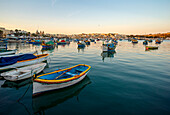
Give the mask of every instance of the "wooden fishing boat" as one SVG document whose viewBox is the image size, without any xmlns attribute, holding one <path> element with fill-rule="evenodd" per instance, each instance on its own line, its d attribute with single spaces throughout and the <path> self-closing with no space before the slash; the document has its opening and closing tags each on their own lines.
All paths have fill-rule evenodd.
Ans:
<svg viewBox="0 0 170 115">
<path fill-rule="evenodd" d="M 1 73 L 1 76 L 5 77 L 3 78 L 10 81 L 17 81 L 30 78 L 31 77 L 35 74 L 38 74 L 39 73 L 45 68 L 46 64 L 47 63 L 38 63 L 40 64 L 35 64 L 19 68 L 17 68 L 14 70 L 9 71 Z"/>
<path fill-rule="evenodd" d="M 158 49 L 158 46 L 145 46 L 145 49 L 148 50 Z"/>
<path fill-rule="evenodd" d="M 159 39 L 155 40 L 156 45 L 157 44 L 160 44 L 162 42 L 160 41 L 162 40 Z"/>
<path fill-rule="evenodd" d="M 144 42 L 143 40 L 143 45 L 148 45 L 148 41 L 146 39 Z"/>
<path fill-rule="evenodd" d="M 44 92 L 50 91 L 53 90 L 60 89 L 71 86 L 79 82 L 83 79 L 84 79 L 87 74 L 90 70 L 91 66 L 83 64 L 78 64 L 78 65 L 68 68 L 60 70 L 59 70 L 49 73 L 37 76 L 37 77 L 38 78 L 34 79 L 33 86 L 33 96 L 40 94 Z"/>
<path fill-rule="evenodd" d="M 0 71 L 2 71 L 14 68 L 25 66 L 34 64 L 46 61 L 48 62 L 49 60 L 48 61 L 49 57 L 48 58 L 49 54 L 34 55 L 32 54 L 26 54 L 22 56 L 5 57 L 1 57 L 0 60 Z"/>
<path fill-rule="evenodd" d="M 61 40 L 57 42 L 57 45 L 64 45 L 68 43 L 64 40 Z"/>
<path fill-rule="evenodd" d="M 5 55 L 15 54 L 17 50 L 16 49 L 14 50 L 0 50 L 0 56 Z"/>
<path fill-rule="evenodd" d="M 50 48 L 54 48 L 55 47 L 55 43 L 53 41 L 49 41 L 49 42 L 44 43 L 46 42 L 42 42 L 41 46 L 42 44 L 42 48 L 46 49 Z"/>
<path fill-rule="evenodd" d="M 83 41 L 77 43 L 79 48 L 82 47 L 82 48 L 85 47 L 86 43 Z"/>
<path fill-rule="evenodd" d="M 132 43 L 138 43 L 138 40 L 134 39 L 133 38 Z"/>
<path fill-rule="evenodd" d="M 104 42 L 102 46 L 103 52 L 115 52 L 116 45 L 114 43 L 110 43 L 104 44 Z"/>
<path fill-rule="evenodd" d="M 147 40 L 151 43 L 152 41 L 152 39 Z"/>
</svg>

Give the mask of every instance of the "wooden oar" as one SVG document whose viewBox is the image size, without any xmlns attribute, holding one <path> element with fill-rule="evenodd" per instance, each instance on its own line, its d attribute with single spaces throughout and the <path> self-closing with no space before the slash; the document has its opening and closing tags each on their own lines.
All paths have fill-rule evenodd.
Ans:
<svg viewBox="0 0 170 115">
<path fill-rule="evenodd" d="M 54 80 L 58 79 L 60 77 L 71 70 L 72 69 L 68 69 L 68 70 L 55 78 Z"/>
</svg>

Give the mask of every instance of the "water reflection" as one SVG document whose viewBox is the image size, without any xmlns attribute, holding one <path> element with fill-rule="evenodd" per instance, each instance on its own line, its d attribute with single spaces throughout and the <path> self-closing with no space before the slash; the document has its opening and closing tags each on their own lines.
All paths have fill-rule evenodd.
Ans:
<svg viewBox="0 0 170 115">
<path fill-rule="evenodd" d="M 22 87 L 27 85 L 32 82 L 32 78 L 30 78 L 28 79 L 16 82 L 6 80 L 3 85 L 0 86 L 3 88 L 13 88 L 18 89 Z"/>
<path fill-rule="evenodd" d="M 78 52 L 81 52 L 79 51 L 84 52 L 85 47 L 78 47 L 77 50 L 78 48 Z"/>
<path fill-rule="evenodd" d="M 43 55 L 45 53 L 43 52 L 49 51 L 49 53 L 55 52 L 54 51 L 55 47 L 53 48 L 42 48 L 41 51 Z"/>
<path fill-rule="evenodd" d="M 103 62 L 105 61 L 103 60 L 107 57 L 114 58 L 114 54 L 117 52 L 102 52 L 101 54 Z"/>
<path fill-rule="evenodd" d="M 86 76 L 82 81 L 77 84 L 67 88 L 63 89 L 50 92 L 43 94 L 37 97 L 33 97 L 32 102 L 33 100 L 33 110 L 35 114 L 36 114 L 40 113 L 38 114 L 44 113 L 45 110 L 58 105 L 58 104 L 62 103 L 67 100 L 75 96 L 78 96 L 79 94 L 82 90 L 86 86 L 91 83 L 91 82 L 88 76 Z M 78 100 L 78 97 L 77 98 Z"/>
</svg>

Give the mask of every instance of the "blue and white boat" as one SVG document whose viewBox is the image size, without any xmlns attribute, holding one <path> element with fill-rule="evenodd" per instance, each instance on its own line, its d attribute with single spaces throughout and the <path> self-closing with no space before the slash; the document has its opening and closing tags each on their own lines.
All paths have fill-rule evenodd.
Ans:
<svg viewBox="0 0 170 115">
<path fill-rule="evenodd" d="M 104 42 L 102 46 L 103 52 L 115 52 L 116 45 L 113 43 L 108 43 L 104 44 Z"/>
<path fill-rule="evenodd" d="M 33 96 L 40 94 L 44 92 L 50 91 L 53 90 L 65 88 L 73 85 L 76 84 L 82 80 L 83 80 L 90 70 L 91 68 L 91 66 L 84 64 L 78 64 L 78 65 L 68 68 L 59 70 L 45 74 L 40 75 L 35 78 L 37 79 L 34 79 L 33 86 Z"/>
<path fill-rule="evenodd" d="M 8 57 L 0 57 L 0 71 L 8 70 L 9 69 L 13 69 L 19 67 L 21 67 L 34 64 L 46 61 L 48 62 L 49 56 L 48 58 L 49 54 L 36 55 L 30 54 L 25 54 L 23 55 Z"/>
</svg>

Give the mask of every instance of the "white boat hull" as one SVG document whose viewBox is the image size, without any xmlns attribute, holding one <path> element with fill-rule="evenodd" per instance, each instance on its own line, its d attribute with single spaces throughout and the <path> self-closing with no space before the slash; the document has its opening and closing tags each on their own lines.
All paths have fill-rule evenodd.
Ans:
<svg viewBox="0 0 170 115">
<path fill-rule="evenodd" d="M 14 68 L 12 69 L 19 67 L 30 65 L 43 62 L 46 61 L 47 61 L 48 64 L 49 58 L 50 57 L 46 56 L 38 59 L 21 62 L 18 62 L 14 64 L 8 66 L 0 67 L 0 71 L 11 69 Z"/>
<path fill-rule="evenodd" d="M 37 95 L 41 93 L 53 90 L 61 89 L 66 87 L 71 86 L 79 82 L 84 79 L 87 74 L 89 71 L 88 72 L 81 76 L 80 78 L 67 82 L 55 84 L 46 84 L 37 82 L 33 82 L 33 96 Z"/>
<path fill-rule="evenodd" d="M 6 80 L 13 81 L 17 81 L 29 78 L 33 76 L 34 74 L 38 74 L 39 73 L 45 68 L 46 64 L 47 63 L 39 63 L 41 64 L 36 64 L 20 68 L 17 68 L 17 69 L 2 73 L 1 76 L 3 76 Z"/>
</svg>

